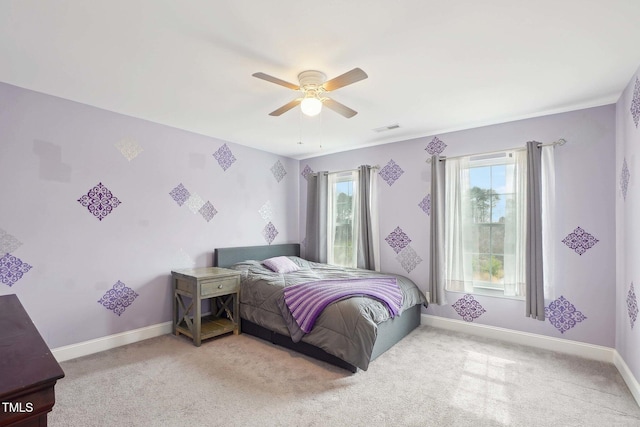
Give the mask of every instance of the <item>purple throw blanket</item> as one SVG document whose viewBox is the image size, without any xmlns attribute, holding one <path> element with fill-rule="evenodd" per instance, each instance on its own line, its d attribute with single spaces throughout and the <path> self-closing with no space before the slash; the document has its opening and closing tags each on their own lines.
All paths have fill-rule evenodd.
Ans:
<svg viewBox="0 0 640 427">
<path fill-rule="evenodd" d="M 317 318 L 325 307 L 334 302 L 348 297 L 361 296 L 374 298 L 384 304 L 392 318 L 399 314 L 404 299 L 395 277 L 368 277 L 366 278 L 338 279 L 334 280 L 323 280 L 293 285 L 284 289 L 284 301 L 301 330 L 305 333 L 309 333 L 313 327 Z"/>
</svg>

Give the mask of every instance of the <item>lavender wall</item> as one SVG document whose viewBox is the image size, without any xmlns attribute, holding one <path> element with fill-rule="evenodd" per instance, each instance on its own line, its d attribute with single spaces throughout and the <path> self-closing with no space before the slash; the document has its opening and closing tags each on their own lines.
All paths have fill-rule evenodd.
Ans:
<svg viewBox="0 0 640 427">
<path fill-rule="evenodd" d="M 0 193 L 2 200 L 0 211 L 0 294 L 17 294 L 49 346 L 53 348 L 159 323 L 170 320 L 170 270 L 176 268 L 211 266 L 214 247 L 298 242 L 298 161 L 30 91 L 0 83 Z M 122 305 L 108 307 L 98 302 L 110 291 L 120 291 Z M 99 195 L 103 196 L 103 209 L 92 213 L 88 207 Z M 181 184 L 189 193 L 174 191 Z"/>
<path fill-rule="evenodd" d="M 427 287 L 429 244 L 429 151 L 440 150 L 450 156 L 517 147 L 532 139 L 547 142 L 563 137 L 569 142 L 556 150 L 558 192 L 556 262 L 558 282 L 549 306 L 558 297 L 575 310 L 573 320 L 535 321 L 524 317 L 524 303 L 520 300 L 474 296 L 465 302 L 463 294 L 449 293 L 450 306 L 430 306 L 428 314 L 613 347 L 617 314 L 617 347 L 637 375 L 639 367 L 629 361 L 638 359 L 639 346 L 636 332 L 630 329 L 625 299 L 633 279 L 633 256 L 637 254 L 636 239 L 627 238 L 628 254 L 622 262 L 626 276 L 615 282 L 615 213 L 626 221 L 618 227 L 618 236 L 635 232 L 629 214 L 635 156 L 630 144 L 638 135 L 630 108 L 635 79 L 618 103 L 618 130 L 626 129 L 615 158 L 615 106 L 607 106 L 434 136 L 297 161 L 242 146 L 121 115 L 0 83 L 0 193 L 3 198 L 0 219 L 0 294 L 17 293 L 49 345 L 55 348 L 170 320 L 170 269 L 211 265 L 214 247 L 292 242 L 305 238 L 306 171 L 350 169 L 365 163 L 380 165 L 379 188 L 382 270 L 409 275 L 423 290 Z M 578 253 L 561 241 L 579 227 L 598 241 Z M 94 215 L 86 206 L 100 183 L 115 197 Z M 624 157 L 631 173 L 626 201 L 612 190 L 621 177 Z M 106 293 L 120 288 L 125 305 L 110 309 L 98 303 Z M 392 246 L 384 239 L 395 235 L 403 243 Z"/>
<path fill-rule="evenodd" d="M 574 312 L 563 318 L 551 316 L 544 322 L 525 318 L 523 300 L 478 296 L 466 296 L 460 293 L 448 293 L 450 305 L 429 307 L 428 314 L 610 347 L 614 347 L 615 313 L 615 194 L 612 190 L 615 180 L 615 105 L 600 107 L 416 139 L 319 157 L 301 161 L 300 210 L 300 236 L 305 237 L 306 191 L 305 171 L 350 169 L 362 164 L 378 164 L 381 168 L 379 176 L 379 200 L 382 270 L 406 275 L 414 280 L 423 290 L 427 289 L 429 249 L 429 218 L 424 199 L 430 192 L 430 166 L 426 161 L 435 150 L 449 156 L 478 153 L 522 146 L 530 139 L 549 143 L 563 137 L 569 142 L 556 150 L 556 182 L 558 198 L 556 216 L 557 236 L 555 248 L 557 281 L 554 294 L 545 304 L 549 308 L 562 304 Z M 573 233 L 578 234 L 583 246 L 567 245 L 561 241 Z M 385 239 L 390 236 L 397 237 L 392 245 Z"/>
<path fill-rule="evenodd" d="M 638 315 L 638 300 L 640 280 L 640 228 L 638 218 L 638 212 L 640 208 L 640 189 L 637 185 L 637 179 L 640 169 L 638 161 L 640 138 L 640 69 L 633 77 L 621 96 L 616 106 L 616 231 L 617 235 L 616 320 L 616 349 L 636 378 L 640 378 L 640 325 L 637 321 Z"/>
</svg>

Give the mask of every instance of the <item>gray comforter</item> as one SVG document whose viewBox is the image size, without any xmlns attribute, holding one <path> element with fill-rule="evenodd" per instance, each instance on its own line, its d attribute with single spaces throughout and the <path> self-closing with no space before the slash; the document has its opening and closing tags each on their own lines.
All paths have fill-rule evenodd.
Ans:
<svg viewBox="0 0 640 427">
<path fill-rule="evenodd" d="M 272 272 L 258 261 L 245 261 L 229 267 L 242 272 L 240 307 L 240 314 L 242 318 L 283 335 L 290 336 L 289 330 L 279 307 L 282 303 L 284 287 L 291 285 L 325 279 L 331 279 L 376 276 L 395 276 L 403 294 L 403 310 L 426 301 L 424 295 L 411 280 L 403 276 L 358 269 L 354 269 L 311 262 L 297 257 L 288 257 L 302 269 L 284 274 Z M 353 297 L 330 304 L 317 319 L 314 328 L 307 334 L 301 340 L 322 349 L 327 352 L 363 370 L 367 370 L 377 334 L 377 325 L 389 319 L 390 315 L 385 306 L 379 301 L 364 297 Z"/>
</svg>

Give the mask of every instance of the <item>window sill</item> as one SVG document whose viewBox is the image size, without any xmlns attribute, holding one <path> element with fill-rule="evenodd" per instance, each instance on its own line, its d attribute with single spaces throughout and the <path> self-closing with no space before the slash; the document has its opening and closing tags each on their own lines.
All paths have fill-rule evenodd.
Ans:
<svg viewBox="0 0 640 427">
<path fill-rule="evenodd" d="M 516 296 L 512 296 L 504 295 L 502 290 L 494 290 L 483 288 L 479 288 L 475 287 L 473 292 L 468 292 L 453 290 L 446 289 L 447 292 L 462 294 L 479 295 L 485 297 L 490 297 L 495 298 L 516 300 L 520 301 L 524 301 L 526 297 Z"/>
</svg>

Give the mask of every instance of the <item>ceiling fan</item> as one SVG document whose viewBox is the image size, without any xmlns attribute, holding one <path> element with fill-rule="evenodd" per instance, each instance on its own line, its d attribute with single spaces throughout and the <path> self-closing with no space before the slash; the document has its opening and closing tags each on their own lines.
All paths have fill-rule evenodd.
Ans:
<svg viewBox="0 0 640 427">
<path fill-rule="evenodd" d="M 274 83 L 302 93 L 302 97 L 296 99 L 273 111 L 268 115 L 275 116 L 279 116 L 300 104 L 303 114 L 310 116 L 314 116 L 320 113 L 323 105 L 347 118 L 351 118 L 357 114 L 356 111 L 330 98 L 323 95 L 326 93 L 357 82 L 367 78 L 368 76 L 364 71 L 359 68 L 355 68 L 343 74 L 330 80 L 326 81 L 326 75 L 319 71 L 311 70 L 303 71 L 298 76 L 299 86 L 261 72 L 252 74 L 254 77 Z"/>
</svg>

